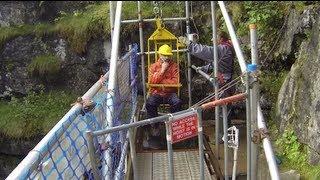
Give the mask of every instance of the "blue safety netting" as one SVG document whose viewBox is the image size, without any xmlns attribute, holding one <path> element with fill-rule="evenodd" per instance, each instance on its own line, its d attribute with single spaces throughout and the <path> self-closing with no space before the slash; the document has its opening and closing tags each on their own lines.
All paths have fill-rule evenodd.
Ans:
<svg viewBox="0 0 320 180">
<path fill-rule="evenodd" d="M 78 110 L 74 112 L 70 110 L 57 124 L 39 144 L 28 155 L 20 165 L 18 179 L 93 179 L 92 170 L 89 156 L 88 143 L 85 134 L 86 131 L 94 131 L 108 128 L 106 121 L 106 117 L 108 94 L 107 85 L 108 87 L 108 78 L 100 80 L 103 87 L 94 95 L 92 99 L 94 107 L 91 111 Z M 137 53 L 138 51 L 137 44 L 134 44 L 131 50 L 118 60 L 117 85 L 115 95 L 113 99 L 114 112 L 112 114 L 113 122 L 114 126 L 132 122 L 136 111 L 137 101 Z M 112 134 L 111 142 L 106 142 L 104 136 L 94 137 L 94 144 L 97 151 L 97 163 L 99 167 L 108 166 L 108 177 L 118 176 L 122 180 L 124 173 L 124 166 L 128 143 L 128 138 L 126 130 Z M 110 164 L 106 164 L 107 160 L 103 159 L 102 153 L 107 150 L 112 153 Z"/>
</svg>

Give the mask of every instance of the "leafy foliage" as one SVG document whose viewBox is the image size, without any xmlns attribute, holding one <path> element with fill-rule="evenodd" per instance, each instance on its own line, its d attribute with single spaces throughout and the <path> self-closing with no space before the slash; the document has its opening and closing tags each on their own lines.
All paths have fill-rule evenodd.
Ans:
<svg viewBox="0 0 320 180">
<path fill-rule="evenodd" d="M 276 142 L 276 144 L 279 148 L 279 152 L 281 156 L 293 162 L 295 162 L 301 165 L 306 163 L 307 159 L 306 150 L 298 141 L 298 139 L 293 130 L 285 130 L 281 138 L 279 138 Z"/>
<path fill-rule="evenodd" d="M 248 20 L 247 22 L 251 24 L 257 24 L 258 28 L 258 32 L 260 32 L 262 37 L 272 37 L 276 31 L 277 31 L 279 26 L 281 26 L 281 21 L 284 16 L 284 13 L 283 8 L 284 10 L 283 4 L 282 4 L 278 2 L 257 2 L 248 1 L 244 2 L 244 8 L 248 13 Z"/>
<path fill-rule="evenodd" d="M 268 119 L 267 121 L 268 127 L 271 127 L 276 126 L 276 121 L 277 122 L 278 122 L 276 114 L 276 105 L 278 97 L 278 94 L 285 79 L 288 73 L 288 71 L 282 71 L 277 73 L 271 72 L 266 72 L 262 73 L 259 79 L 260 81 L 260 90 L 261 94 L 265 95 L 266 98 L 271 102 L 270 107 L 271 105 L 270 113 L 267 114 L 266 118 Z M 277 129 L 276 127 L 275 127 L 273 131 Z"/>
<path fill-rule="evenodd" d="M 76 96 L 70 92 L 60 91 L 52 91 L 48 93 L 41 92 L 40 94 L 31 93 L 27 96 L 21 99 L 14 98 L 9 102 L 0 102 L 0 133 L 7 136 L 11 138 L 28 138 L 39 135 L 45 135 L 63 116 L 70 108 L 70 104 L 76 99 Z"/>
<path fill-rule="evenodd" d="M 259 38 L 263 43 L 260 48 L 260 54 L 266 54 L 271 48 L 277 36 L 279 35 L 280 31 L 279 31 L 284 23 L 285 17 L 289 12 L 290 2 L 262 1 L 245 1 L 243 2 L 233 2 L 228 5 L 228 8 L 232 17 L 236 30 L 237 35 L 241 37 L 248 36 L 249 38 L 249 25 L 254 23 L 257 27 L 257 34 Z M 222 24 L 221 29 L 227 30 L 225 23 L 220 23 Z M 219 21 L 224 22 L 222 15 Z"/>
</svg>

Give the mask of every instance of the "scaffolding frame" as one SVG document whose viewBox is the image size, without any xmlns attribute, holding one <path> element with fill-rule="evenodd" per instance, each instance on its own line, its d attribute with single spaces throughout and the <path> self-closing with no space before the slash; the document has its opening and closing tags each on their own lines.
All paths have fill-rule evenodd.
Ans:
<svg viewBox="0 0 320 180">
<path fill-rule="evenodd" d="M 251 97 L 252 101 L 248 96 L 249 105 L 253 104 L 257 105 L 257 109 L 250 113 L 249 112 L 250 116 L 247 117 L 247 136 L 248 152 L 251 152 L 247 156 L 248 162 L 247 160 L 248 174 L 247 179 L 255 179 L 256 172 L 250 172 L 252 171 L 256 171 L 255 169 L 251 170 L 251 165 L 256 163 L 257 159 L 257 155 L 256 146 L 251 143 L 251 125 L 254 124 L 253 128 L 257 128 L 267 129 L 262 113 L 260 105 L 256 95 L 252 94 Z M 157 19 L 143 19 L 141 13 L 141 4 L 138 0 L 138 19 L 132 20 L 121 20 L 121 12 L 120 15 L 120 23 L 139 23 L 140 51 L 141 63 L 144 104 L 146 103 L 146 89 L 145 66 L 145 60 L 144 56 L 146 53 L 144 52 L 143 31 L 142 26 L 143 22 L 152 22 Z M 227 26 L 228 31 L 230 35 L 242 73 L 246 73 L 247 71 L 246 63 L 235 32 L 234 28 L 223 1 L 217 1 Z M 279 179 L 279 174 L 271 144 L 269 137 L 267 137 L 262 140 L 265 153 L 271 176 L 272 179 Z M 214 67 L 214 77 L 216 81 L 218 73 L 217 46 L 216 20 L 215 11 L 215 2 L 211 1 L 212 29 L 213 33 L 214 61 L 213 63 Z M 189 2 L 185 1 L 186 16 L 178 18 L 163 18 L 163 21 L 167 21 L 186 20 L 186 30 L 187 34 L 190 34 L 190 11 Z M 191 93 L 191 58 L 190 53 L 191 52 L 187 51 L 188 68 L 188 72 L 187 81 L 188 86 L 189 108 L 192 104 Z M 251 43 L 252 53 L 252 62 L 258 64 L 257 56 L 255 28 L 251 28 L 251 35 L 252 39 Z M 216 142 L 218 142 L 219 126 L 219 121 L 217 120 L 215 121 L 216 131 Z M 218 100 L 218 84 L 214 83 L 216 100 Z M 219 118 L 219 108 L 217 105 L 215 113 L 215 119 Z M 216 151 L 217 155 L 219 154 L 218 143 L 216 143 Z M 254 87 L 254 93 L 257 93 L 258 87 Z M 110 22 L 115 22 L 111 19 L 114 17 L 110 16 Z M 255 154 L 251 155 L 252 147 Z M 112 51 L 114 48 L 113 43 L 112 45 Z M 113 28 L 111 30 L 113 37 Z M 114 27 L 112 23 L 111 26 Z M 112 77 L 110 75 L 110 80 Z M 119 29 L 120 31 L 120 24 Z"/>
<path fill-rule="evenodd" d="M 247 153 L 248 161 L 247 165 L 248 169 L 248 179 L 254 178 L 256 173 L 257 172 L 251 172 L 252 164 L 256 164 L 257 158 L 256 146 L 251 143 L 251 136 L 252 132 L 251 124 L 257 124 L 257 126 L 252 126 L 255 127 L 267 129 L 264 120 L 261 110 L 261 108 L 256 96 L 254 94 L 258 91 L 256 86 L 252 95 L 252 99 L 254 98 L 250 104 L 257 104 L 257 111 L 252 112 L 250 116 L 254 117 L 249 119 L 247 127 L 248 134 L 247 140 L 248 148 L 248 152 L 251 152 L 252 148 L 254 149 L 254 155 L 248 154 Z M 227 25 L 228 31 L 231 37 L 231 40 L 234 46 L 237 58 L 239 62 L 242 73 L 247 71 L 245 60 L 237 38 L 231 21 L 224 4 L 222 1 L 218 1 L 218 4 L 222 12 L 224 18 Z M 140 49 L 140 55 L 142 63 L 142 76 L 144 99 L 144 105 L 146 101 L 145 69 L 144 52 L 144 48 L 142 23 L 155 21 L 157 19 L 143 19 L 141 15 L 141 4 L 138 0 L 138 10 L 139 20 L 124 20 L 120 23 L 139 23 Z M 273 152 L 270 140 L 268 137 L 263 139 L 263 146 L 269 167 L 272 179 L 279 179 L 279 174 Z M 214 67 L 214 78 L 217 79 L 218 72 L 217 49 L 216 17 L 215 14 L 215 2 L 211 1 L 212 29 L 213 33 L 214 61 L 213 63 Z M 187 34 L 190 34 L 190 11 L 189 2 L 185 0 L 186 17 L 174 18 L 163 18 L 164 21 L 186 20 L 186 30 Z M 187 82 L 188 86 L 189 108 L 192 104 L 191 93 L 191 59 L 190 54 L 187 50 L 188 67 L 188 71 Z M 256 40 L 254 28 L 253 27 L 251 35 L 252 39 L 251 45 L 252 49 L 252 57 L 253 63 L 258 63 L 257 56 L 256 43 L 255 45 Z M 219 125 L 219 121 L 215 121 L 216 131 L 216 142 L 218 142 Z M 218 85 L 219 84 L 215 83 L 215 89 L 216 99 L 218 99 Z M 215 113 L 215 120 L 219 115 L 219 108 L 217 105 Z M 218 145 L 217 143 L 216 147 L 216 151 L 217 155 L 219 154 Z M 257 171 L 254 168 L 253 171 Z"/>
<path fill-rule="evenodd" d="M 112 45 L 110 65 L 110 71 L 104 75 L 104 78 L 109 78 L 108 90 L 110 91 L 109 95 L 110 99 L 114 97 L 114 91 L 116 84 L 115 78 L 117 69 L 116 62 L 118 59 L 120 32 L 121 23 L 130 23 L 139 22 L 140 52 L 142 63 L 143 83 L 145 83 L 145 71 L 143 33 L 142 23 L 144 22 L 141 15 L 141 4 L 138 0 L 138 10 L 139 20 L 127 20 L 121 21 L 121 17 L 122 1 L 117 1 L 115 17 L 113 11 L 113 2 L 109 1 L 110 5 L 110 13 L 111 33 Z M 251 143 L 251 138 L 252 130 L 256 130 L 256 128 L 267 130 L 258 99 L 258 86 L 253 85 L 253 90 L 246 93 L 247 102 L 248 102 L 247 111 L 250 104 L 251 108 L 251 112 L 247 112 L 247 137 L 248 151 L 247 156 L 248 160 L 247 163 L 248 169 L 247 174 L 247 179 L 256 179 L 256 170 L 254 166 L 257 161 L 256 145 Z M 64 126 L 68 126 L 72 123 L 67 122 L 67 118 L 73 114 L 80 111 L 81 107 L 81 104 L 75 104 L 70 110 L 49 132 L 10 174 L 6 179 L 18 179 L 25 176 L 28 172 L 29 169 L 34 169 L 40 163 L 38 158 L 48 152 L 49 147 L 47 145 L 50 140 L 59 133 L 62 132 L 57 130 L 65 123 Z M 248 74 L 247 75 L 246 89 L 250 89 L 249 84 L 249 71 L 247 67 L 234 29 L 230 18 L 227 12 L 225 5 L 222 1 L 218 1 L 219 6 L 226 23 L 240 66 L 242 73 Z M 270 174 L 273 180 L 279 180 L 279 174 L 277 166 L 269 137 L 268 136 L 262 139 L 263 147 L 269 168 Z M 251 39 L 252 58 L 253 64 L 258 65 L 256 27 L 251 25 L 250 29 Z M 106 129 L 102 132 L 109 132 L 118 130 L 122 127 L 113 127 L 111 115 L 115 109 L 111 108 L 107 110 Z M 89 99 L 94 95 L 95 95 L 102 85 L 100 81 L 98 81 L 81 97 L 84 99 Z M 215 7 L 215 3 L 211 0 L 212 23 L 215 52 L 217 47 L 216 38 Z M 189 2 L 186 0 L 186 18 L 164 18 L 164 20 L 186 20 L 186 25 L 187 33 L 190 33 L 190 29 L 189 22 L 190 18 L 189 13 Z M 191 65 L 190 53 L 186 51 L 188 55 L 188 74 L 189 106 L 191 105 Z M 146 120 L 122 126 L 131 127 L 144 123 L 148 124 L 151 121 Z M 217 53 L 214 52 L 215 78 L 217 71 Z M 225 107 L 224 110 L 224 126 L 226 126 L 226 118 Z M 106 102 L 111 107 L 113 107 L 113 100 Z M 153 119 L 157 123 L 162 117 L 158 117 Z M 190 109 L 176 113 L 184 113 L 191 110 Z M 104 156 L 109 156 L 111 155 L 108 151 Z M 145 84 L 144 85 L 144 98 L 146 97 L 145 90 Z M 130 147 L 134 145 L 130 139 Z M 147 22 L 155 21 L 152 19 L 148 19 Z M 198 147 L 202 150 L 202 145 Z M 130 132 L 130 137 L 132 136 L 132 132 Z M 227 155 L 225 155 L 225 159 L 227 159 Z M 241 98 L 245 97 L 243 94 Z M 169 114 L 165 117 L 168 118 Z M 216 121 L 216 127 L 218 122 Z"/>
</svg>

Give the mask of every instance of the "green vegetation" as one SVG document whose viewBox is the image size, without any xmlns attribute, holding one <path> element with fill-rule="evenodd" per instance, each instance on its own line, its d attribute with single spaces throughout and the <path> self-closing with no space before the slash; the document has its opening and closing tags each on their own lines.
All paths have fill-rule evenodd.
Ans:
<svg viewBox="0 0 320 180">
<path fill-rule="evenodd" d="M 43 78 L 45 78 L 45 80 L 51 80 L 55 78 L 58 73 L 60 69 L 60 63 L 59 59 L 55 56 L 50 54 L 45 54 L 47 55 L 43 55 L 35 57 L 32 61 L 28 66 L 28 72 L 33 75 L 35 76 L 39 76 Z"/>
<path fill-rule="evenodd" d="M 276 117 L 276 101 L 277 103 L 278 94 L 285 79 L 288 73 L 288 71 L 281 71 L 283 72 L 275 73 L 270 72 L 266 73 L 262 73 L 259 80 L 260 80 L 260 90 L 262 94 L 263 94 L 272 102 L 269 117 L 266 118 L 270 119 L 266 122 L 268 122 L 268 126 L 272 126 L 276 124 L 274 123 L 277 122 Z"/>
<path fill-rule="evenodd" d="M 0 27 L 0 45 L 1 45 L 15 37 L 26 35 L 35 35 L 40 37 L 56 33 L 66 39 L 70 44 L 73 51 L 80 54 L 85 53 L 87 44 L 91 39 L 100 37 L 104 38 L 109 37 L 110 31 L 109 8 L 109 2 L 97 2 L 99 3 L 88 5 L 83 12 L 78 11 L 68 14 L 61 12 L 59 17 L 55 19 L 54 24 L 43 23 L 32 25 L 25 25 L 14 27 Z M 138 19 L 137 8 L 137 3 L 132 1 L 131 2 L 123 2 L 122 19 Z M 162 11 L 165 17 L 174 17 L 183 14 L 183 6 L 181 3 L 175 7 L 169 4 L 164 4 L 162 7 Z M 143 17 L 146 18 L 154 17 L 152 2 L 142 2 Z M 138 27 L 136 23 L 129 25 L 124 25 L 121 27 L 123 32 L 131 33 L 133 27 Z"/>
<path fill-rule="evenodd" d="M 268 51 L 271 47 L 273 42 L 277 36 L 280 32 L 279 31 L 284 22 L 285 16 L 289 13 L 290 2 L 278 2 L 274 1 L 269 2 L 246 1 L 242 3 L 236 2 L 230 3 L 229 8 L 230 12 L 232 16 L 235 27 L 236 27 L 237 33 L 240 37 L 244 36 L 249 35 L 249 24 L 256 24 L 258 37 L 264 42 L 263 47 L 262 45 L 261 50 Z M 223 23 L 222 29 L 227 29 Z M 222 15 L 220 21 L 223 22 Z"/>
<path fill-rule="evenodd" d="M 37 95 L 35 93 L 31 93 L 27 96 L 21 99 L 14 98 L 9 102 L 0 102 L 0 133 L 11 138 L 28 138 L 39 135 L 45 135 L 63 116 L 70 108 L 70 104 L 76 100 L 76 96 L 70 92 L 60 91 L 54 91 L 47 93 L 41 93 Z"/>
<path fill-rule="evenodd" d="M 263 94 L 266 94 L 268 98 L 269 99 L 273 102 L 276 102 L 277 100 L 278 94 L 281 87 L 288 73 L 288 71 L 281 71 L 283 72 L 274 73 L 270 72 L 262 73 L 260 77 L 261 90 Z"/>
<path fill-rule="evenodd" d="M 284 17 L 288 12 L 286 8 L 288 4 L 276 2 L 267 2 L 267 3 L 247 1 L 248 2 L 244 2 L 244 10 L 247 12 L 248 16 L 247 24 L 244 24 L 248 27 L 249 24 L 256 24 L 258 29 L 257 30 L 259 36 L 259 32 L 261 37 L 269 38 L 275 36 L 277 32 L 283 23 L 283 19 Z"/>
<path fill-rule="evenodd" d="M 302 179 L 313 179 L 315 180 L 320 178 L 320 166 L 312 166 L 307 163 L 308 151 L 308 147 L 298 142 L 298 138 L 297 137 L 294 133 L 294 131 L 289 128 L 284 131 L 284 132 L 282 136 L 276 141 L 278 156 L 282 162 L 281 169 L 285 170 L 294 169 L 298 170 L 301 173 Z"/>
<path fill-rule="evenodd" d="M 5 27 L 0 27 L 0 45 L 2 46 L 5 42 L 10 40 L 15 37 L 19 36 L 32 34 L 33 30 L 33 26 L 29 25 L 20 25 L 22 26 Z"/>
<path fill-rule="evenodd" d="M 34 30 L 33 28 L 33 34 L 34 34 L 38 37 L 42 37 L 48 35 L 54 34 L 57 30 L 56 26 L 53 25 L 48 23 L 40 23 L 33 26 Z"/>
<path fill-rule="evenodd" d="M 56 19 L 56 25 L 55 23 L 56 28 L 60 35 L 67 40 L 74 51 L 80 54 L 86 52 L 86 46 L 88 42 L 91 38 L 96 38 L 102 35 L 107 35 L 107 33 L 110 29 L 108 15 L 107 11 L 109 8 L 107 3 L 102 3 L 104 4 L 92 5 L 88 5 L 85 12 L 75 12 L 72 14 L 61 14 L 60 18 Z"/>
</svg>

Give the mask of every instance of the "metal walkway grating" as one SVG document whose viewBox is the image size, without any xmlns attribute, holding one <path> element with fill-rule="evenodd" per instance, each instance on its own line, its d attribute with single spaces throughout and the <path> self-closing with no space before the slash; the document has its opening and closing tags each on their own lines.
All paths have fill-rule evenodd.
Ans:
<svg viewBox="0 0 320 180">
<path fill-rule="evenodd" d="M 148 152 L 146 153 L 137 153 L 138 178 L 142 180 L 160 180 L 169 179 L 168 166 L 168 161 L 167 152 Z M 174 176 L 176 180 L 185 180 L 187 179 L 196 180 L 200 179 L 199 164 L 199 155 L 198 151 L 181 151 L 179 152 L 174 152 L 173 156 L 174 168 Z M 213 179 L 210 174 L 206 165 L 205 168 L 205 180 L 211 180 Z"/>
</svg>

